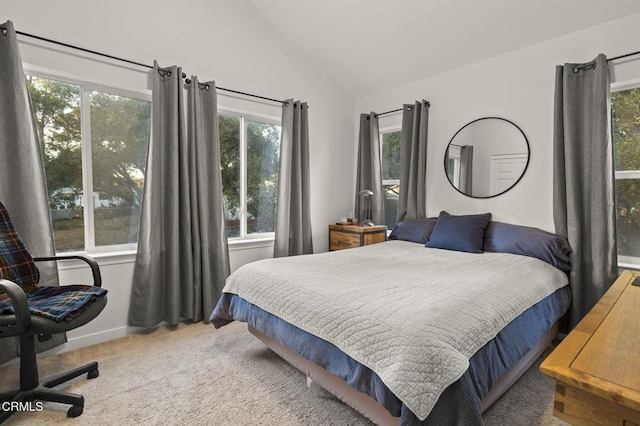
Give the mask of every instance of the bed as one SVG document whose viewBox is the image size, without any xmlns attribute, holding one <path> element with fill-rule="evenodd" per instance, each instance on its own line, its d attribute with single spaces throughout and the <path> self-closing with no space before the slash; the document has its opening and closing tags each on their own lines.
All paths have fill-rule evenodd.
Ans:
<svg viewBox="0 0 640 426">
<path fill-rule="evenodd" d="M 398 224 L 388 242 L 342 251 L 259 261 L 244 266 L 229 277 L 222 296 L 211 317 L 212 322 L 217 328 L 236 320 L 248 323 L 250 331 L 277 353 L 323 387 L 376 423 L 409 425 L 482 424 L 482 413 L 540 354 L 557 333 L 557 322 L 568 309 L 570 298 L 567 276 L 569 247 L 565 239 L 539 230 L 483 220 L 469 225 L 461 215 L 441 221 L 441 217 Z M 462 244 L 471 235 L 475 235 L 475 247 Z"/>
</svg>

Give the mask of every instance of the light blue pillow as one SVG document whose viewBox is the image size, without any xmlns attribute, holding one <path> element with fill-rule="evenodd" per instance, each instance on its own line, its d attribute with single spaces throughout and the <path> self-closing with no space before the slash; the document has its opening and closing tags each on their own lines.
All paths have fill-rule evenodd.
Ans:
<svg viewBox="0 0 640 426">
<path fill-rule="evenodd" d="M 429 239 L 425 246 L 431 248 L 435 248 L 474 253 L 483 253 L 484 234 L 491 218 L 491 213 L 455 216 L 443 211 L 439 216 Z"/>
</svg>

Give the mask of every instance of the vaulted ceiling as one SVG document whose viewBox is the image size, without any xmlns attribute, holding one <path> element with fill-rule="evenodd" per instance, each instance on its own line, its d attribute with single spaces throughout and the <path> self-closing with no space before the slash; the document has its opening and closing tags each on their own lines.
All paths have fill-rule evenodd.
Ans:
<svg viewBox="0 0 640 426">
<path fill-rule="evenodd" d="M 254 7 L 273 26 L 328 73 L 346 90 L 357 97 L 377 92 L 419 79 L 431 76 L 490 57 L 518 49 L 609 21 L 640 12 L 640 0 L 340 0 L 248 0 Z"/>
</svg>

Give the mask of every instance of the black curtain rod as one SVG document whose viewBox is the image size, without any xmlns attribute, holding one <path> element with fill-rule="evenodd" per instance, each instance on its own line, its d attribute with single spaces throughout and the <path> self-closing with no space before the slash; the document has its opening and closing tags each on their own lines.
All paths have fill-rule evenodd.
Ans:
<svg viewBox="0 0 640 426">
<path fill-rule="evenodd" d="M 573 67 L 573 72 L 576 73 L 580 70 L 592 67 L 595 68 L 595 61 L 593 61 L 588 63 L 577 65 Z M 615 61 L 616 60 L 625 58 L 631 56 L 640 54 L 640 51 L 637 51 L 633 52 L 607 59 L 607 62 Z"/>
<path fill-rule="evenodd" d="M 24 36 L 33 38 L 50 43 L 60 45 L 69 48 L 100 56 L 119 61 L 147 68 L 153 69 L 154 67 L 150 65 L 122 58 L 96 51 L 80 47 L 62 42 L 27 33 L 20 31 L 16 31 L 17 34 Z M 216 87 L 217 89 L 242 95 L 261 99 L 279 103 L 285 104 L 288 102 L 252 94 L 222 87 Z"/>
<path fill-rule="evenodd" d="M 379 117 L 380 116 L 389 114 L 402 111 L 403 109 L 404 108 L 400 108 L 398 109 L 392 110 L 377 114 L 375 115 Z"/>
<path fill-rule="evenodd" d="M 608 62 L 613 61 L 631 56 L 640 54 L 640 51 L 636 51 L 634 52 L 633 52 L 622 55 L 607 59 Z"/>
<path fill-rule="evenodd" d="M 393 113 L 403 111 L 403 108 L 399 108 L 399 109 L 392 110 L 377 114 L 375 115 L 378 117 L 384 115 Z M 429 106 L 430 106 L 430 104 L 427 100 L 426 104 Z"/>
</svg>

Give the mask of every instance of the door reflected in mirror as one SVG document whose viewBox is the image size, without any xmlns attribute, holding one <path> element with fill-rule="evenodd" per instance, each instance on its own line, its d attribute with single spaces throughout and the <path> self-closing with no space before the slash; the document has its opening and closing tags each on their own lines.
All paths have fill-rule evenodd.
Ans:
<svg viewBox="0 0 640 426">
<path fill-rule="evenodd" d="M 445 153 L 444 165 L 446 174 L 449 181 L 459 192 L 474 198 L 488 198 L 502 194 L 515 186 L 525 173 L 529 159 L 529 146 L 527 138 L 520 128 L 509 120 L 497 117 L 485 117 L 473 121 L 460 128 L 452 138 Z"/>
</svg>

